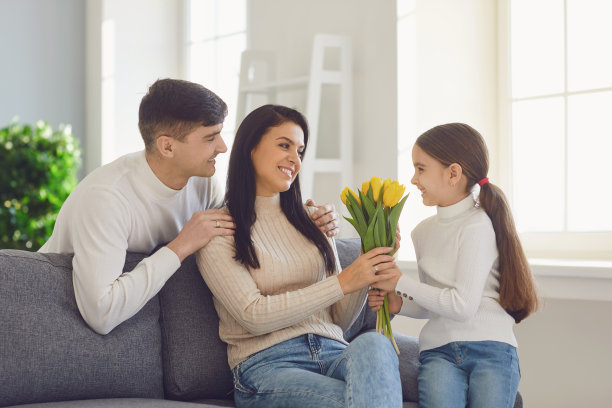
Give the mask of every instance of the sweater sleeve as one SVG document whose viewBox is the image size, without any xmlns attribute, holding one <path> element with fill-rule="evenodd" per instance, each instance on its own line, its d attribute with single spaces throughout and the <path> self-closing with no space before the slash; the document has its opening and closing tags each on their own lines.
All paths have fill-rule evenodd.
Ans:
<svg viewBox="0 0 612 408">
<path fill-rule="evenodd" d="M 209 288 L 215 297 L 239 324 L 252 334 L 259 335 L 270 333 L 296 324 L 317 312 L 333 304 L 344 297 L 337 276 L 333 276 L 301 289 L 290 291 L 276 295 L 263 295 L 246 267 L 233 258 L 234 252 L 233 237 L 216 237 L 205 247 L 197 252 L 196 260 L 201 274 Z"/>
<path fill-rule="evenodd" d="M 93 188 L 86 192 L 86 197 L 71 216 L 70 225 L 74 251 L 73 264 L 73 278 L 76 301 L 82 316 L 92 329 L 101 334 L 107 334 L 115 327 L 135 314 L 158 292 L 167 280 L 180 266 L 179 259 L 173 251 L 164 247 L 142 261 L 129 273 L 122 273 L 124 264 L 132 222 L 128 206 L 117 193 L 101 188 Z"/>
<path fill-rule="evenodd" d="M 455 285 L 451 287 L 440 287 L 417 281 L 408 277 L 403 277 L 398 281 L 397 290 L 423 308 L 441 316 L 460 321 L 466 321 L 475 315 L 481 302 L 486 280 L 491 270 L 496 257 L 497 251 L 494 232 L 491 228 L 481 224 L 474 224 L 465 227 L 460 235 L 457 260 L 453 266 L 456 278 Z M 418 261 L 418 241 L 413 236 Z M 423 271 L 419 271 L 421 282 L 425 277 Z"/>
</svg>

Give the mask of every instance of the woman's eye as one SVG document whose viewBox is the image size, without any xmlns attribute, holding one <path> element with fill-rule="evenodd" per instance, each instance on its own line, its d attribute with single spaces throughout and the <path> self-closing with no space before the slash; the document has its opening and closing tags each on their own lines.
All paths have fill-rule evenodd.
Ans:
<svg viewBox="0 0 612 408">
<path fill-rule="evenodd" d="M 283 148 L 284 149 L 286 149 L 290 146 L 287 144 L 280 144 L 279 146 Z"/>
</svg>

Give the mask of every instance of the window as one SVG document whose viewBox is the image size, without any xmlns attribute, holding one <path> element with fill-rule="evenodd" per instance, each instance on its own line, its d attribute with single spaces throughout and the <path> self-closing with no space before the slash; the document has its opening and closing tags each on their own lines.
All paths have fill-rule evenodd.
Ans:
<svg viewBox="0 0 612 408">
<path fill-rule="evenodd" d="M 612 26 L 608 23 L 612 12 L 612 3 L 604 0 L 513 0 L 502 2 L 501 27 L 508 26 L 507 33 L 500 32 L 503 61 L 507 55 L 508 64 L 502 62 L 500 96 L 502 140 L 507 140 L 509 170 L 507 169 L 515 220 L 528 254 L 535 257 L 562 257 L 612 259 L 612 193 L 606 173 L 612 147 L 612 122 L 608 119 L 612 113 L 612 55 L 609 51 L 609 40 L 612 36 Z"/>
<path fill-rule="evenodd" d="M 185 37 L 186 79 L 201 84 L 214 92 L 224 100 L 228 107 L 228 115 L 225 121 L 222 136 L 230 150 L 235 130 L 236 113 L 241 52 L 246 49 L 246 0 L 187 0 L 185 10 L 187 23 Z M 223 154 L 217 160 L 217 174 L 220 182 L 224 183 L 229 158 L 229 154 Z"/>
</svg>

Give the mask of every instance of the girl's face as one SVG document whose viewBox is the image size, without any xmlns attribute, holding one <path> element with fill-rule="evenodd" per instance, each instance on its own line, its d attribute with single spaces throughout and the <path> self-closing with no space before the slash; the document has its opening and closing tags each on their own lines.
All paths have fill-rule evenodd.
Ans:
<svg viewBox="0 0 612 408">
<path fill-rule="evenodd" d="M 301 127 L 292 122 L 285 122 L 280 125 L 269 129 L 262 137 L 259 143 L 251 152 L 251 157 L 255 172 L 256 190 L 256 196 L 271 196 L 288 190 L 295 179 L 301 167 L 302 152 L 304 151 L 304 135 Z"/>
<path fill-rule="evenodd" d="M 468 196 L 465 191 L 467 182 L 461 174 L 461 167 L 457 164 L 453 164 L 449 166 L 445 166 L 436 159 L 428 154 L 415 144 L 412 151 L 412 157 L 415 173 L 411 181 L 421 192 L 424 205 L 445 207 L 456 203 Z"/>
</svg>

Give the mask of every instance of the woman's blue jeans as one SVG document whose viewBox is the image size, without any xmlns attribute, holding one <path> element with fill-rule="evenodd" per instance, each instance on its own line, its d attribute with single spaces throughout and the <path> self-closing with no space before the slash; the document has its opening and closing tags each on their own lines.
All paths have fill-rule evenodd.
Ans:
<svg viewBox="0 0 612 408">
<path fill-rule="evenodd" d="M 476 342 L 453 342 L 437 348 L 421 352 L 419 358 L 421 365 L 418 377 L 419 407 L 424 408 L 434 407 L 439 408 L 461 407 L 480 408 L 513 408 L 516 396 L 520 377 L 519 362 L 515 347 L 505 343 L 492 341 L 480 341 Z"/>
<path fill-rule="evenodd" d="M 234 398 L 237 407 L 260 407 L 271 408 L 282 407 L 295 408 L 348 407 L 387 408 L 402 407 L 402 395 L 397 356 L 389 340 L 378 333 L 365 333 L 356 338 L 347 346 L 337 341 L 317 335 L 311 334 L 304 335 L 282 342 L 249 357 L 233 369 L 234 383 L 235 387 Z"/>
</svg>

